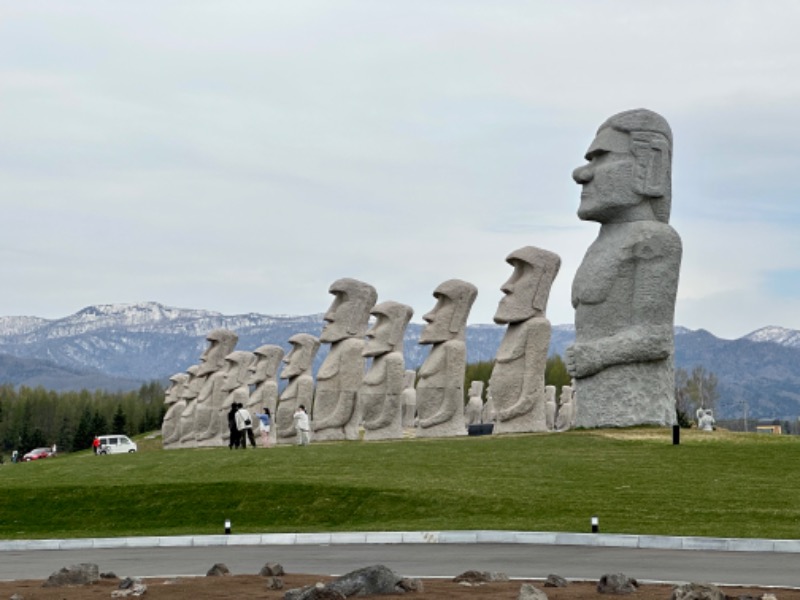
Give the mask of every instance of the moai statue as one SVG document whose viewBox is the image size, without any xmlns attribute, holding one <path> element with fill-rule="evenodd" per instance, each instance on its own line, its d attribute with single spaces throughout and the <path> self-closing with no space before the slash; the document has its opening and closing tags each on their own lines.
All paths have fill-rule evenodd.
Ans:
<svg viewBox="0 0 800 600">
<path fill-rule="evenodd" d="M 417 405 L 418 421 L 416 433 L 418 437 L 445 437 L 465 435 L 463 389 L 466 366 L 465 332 L 468 315 L 477 296 L 477 287 L 467 282 L 453 278 L 439 285 L 433 294 L 437 301 L 435 307 L 422 317 L 427 323 L 420 336 L 419 344 L 432 346 L 430 353 L 420 368 L 417 389 Z"/>
<path fill-rule="evenodd" d="M 334 282 L 328 291 L 336 297 L 324 317 L 326 324 L 319 338 L 321 343 L 330 343 L 330 350 L 317 373 L 317 382 L 312 415 L 312 425 L 315 440 L 357 440 L 359 436 L 359 417 L 356 398 L 364 376 L 365 360 L 363 355 L 365 334 L 368 326 L 369 314 L 377 299 L 377 292 L 372 286 L 354 279 L 344 278 Z"/>
<path fill-rule="evenodd" d="M 204 382 L 204 378 L 196 376 L 200 369 L 200 365 L 192 365 L 187 370 L 188 379 L 185 383 L 180 397 L 185 401 L 185 408 L 181 414 L 180 419 L 180 440 L 176 447 L 186 448 L 195 446 L 195 418 L 196 400 Z"/>
<path fill-rule="evenodd" d="M 489 423 L 494 423 L 496 420 L 496 415 L 495 406 L 491 391 L 491 380 L 486 387 L 486 401 L 484 404 L 482 412 L 482 421 L 484 424 Z"/>
<path fill-rule="evenodd" d="M 468 400 L 464 411 L 465 422 L 467 426 L 480 424 L 482 423 L 483 401 L 482 396 L 484 385 L 482 381 L 475 380 L 471 382 L 468 394 Z"/>
<path fill-rule="evenodd" d="M 203 383 L 196 401 L 195 420 L 195 432 L 196 446 L 200 447 L 219 446 L 223 445 L 223 434 L 228 431 L 227 422 L 222 413 L 223 404 L 227 394 L 223 389 L 223 384 L 225 376 L 225 357 L 233 352 L 239 337 L 234 332 L 224 329 L 217 329 L 210 332 L 206 337 L 209 345 L 200 359 L 200 367 L 197 374 L 197 378 L 203 378 Z"/>
<path fill-rule="evenodd" d="M 556 398 L 556 387 L 548 384 L 545 388 L 545 406 L 547 429 L 551 431 L 555 428 L 556 413 L 557 409 Z"/>
<path fill-rule="evenodd" d="M 402 424 L 403 428 L 411 428 L 415 427 L 416 408 L 416 391 L 415 387 L 416 371 L 412 370 L 406 370 L 404 374 L 404 388 L 402 392 Z"/>
<path fill-rule="evenodd" d="M 287 386 L 280 396 L 276 410 L 273 414 L 274 425 L 272 429 L 277 444 L 290 444 L 295 442 L 296 434 L 293 417 L 296 408 L 302 404 L 307 408 L 311 406 L 314 390 L 314 384 L 311 372 L 313 362 L 321 342 L 314 336 L 304 333 L 300 333 L 293 336 L 288 340 L 292 347 L 288 354 L 282 360 L 284 365 L 279 378 L 288 380 Z"/>
<path fill-rule="evenodd" d="M 705 409 L 698 423 L 699 429 L 703 431 L 713 431 L 715 427 L 715 420 L 711 409 Z"/>
<path fill-rule="evenodd" d="M 219 420 L 223 425 L 216 445 L 229 445 L 230 437 L 230 429 L 228 424 L 227 415 L 233 403 L 237 403 L 243 406 L 248 402 L 250 396 L 248 383 L 251 365 L 255 362 L 255 354 L 247 351 L 234 351 L 225 357 L 225 365 L 221 391 L 226 394 L 219 410 Z"/>
<path fill-rule="evenodd" d="M 511 253 L 506 260 L 515 269 L 501 289 L 504 294 L 494 317 L 496 323 L 509 325 L 497 352 L 491 379 L 496 416 L 493 434 L 547 431 L 544 378 L 550 339 L 551 327 L 545 313 L 551 287 L 560 267 L 560 258 L 554 253 L 528 245 Z"/>
<path fill-rule="evenodd" d="M 277 372 L 284 355 L 284 351 L 279 345 L 262 345 L 254 351 L 256 359 L 248 369 L 249 375 L 247 383 L 256 386 L 250 394 L 248 401 L 243 404 L 252 415 L 261 414 L 264 407 L 268 408 L 273 419 L 276 413 L 278 394 Z"/>
<path fill-rule="evenodd" d="M 371 366 L 365 375 L 358 394 L 358 406 L 363 419 L 364 440 L 398 439 L 403 437 L 402 414 L 403 409 L 402 398 L 405 370 L 403 351 L 403 341 L 406 328 L 413 314 L 413 308 L 404 304 L 389 301 L 378 304 L 372 309 L 371 314 L 376 317 L 375 323 L 366 333 L 367 342 L 363 351 L 363 357 L 372 357 Z"/>
<path fill-rule="evenodd" d="M 560 401 L 555 427 L 556 431 L 565 431 L 574 427 L 576 414 L 576 407 L 574 402 L 575 392 L 571 386 L 562 386 Z"/>
<path fill-rule="evenodd" d="M 165 449 L 176 447 L 180 440 L 180 423 L 181 415 L 186 407 L 186 401 L 181 397 L 185 383 L 189 378 L 189 374 L 184 372 L 173 375 L 170 379 L 170 385 L 166 391 L 165 396 L 165 403 L 168 407 L 162 422 L 162 447 Z"/>
<path fill-rule="evenodd" d="M 669 125 L 663 117 L 649 110 L 637 109 L 614 115 L 601 125 L 585 156 L 588 163 L 573 171 L 573 179 L 583 187 L 578 215 L 580 219 L 600 222 L 599 236 L 587 251 L 573 281 L 572 302 L 575 309 L 576 342 L 566 352 L 565 360 L 568 371 L 573 376 L 578 400 L 577 427 L 623 427 L 646 424 L 669 426 L 676 422 L 673 366 L 674 344 L 674 312 L 682 250 L 680 237 L 668 223 L 671 205 L 671 170 L 672 136 Z"/>
</svg>

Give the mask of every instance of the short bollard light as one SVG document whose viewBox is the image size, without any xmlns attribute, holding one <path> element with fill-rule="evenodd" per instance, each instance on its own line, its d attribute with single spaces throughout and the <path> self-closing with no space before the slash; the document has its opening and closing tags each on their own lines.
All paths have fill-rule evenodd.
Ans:
<svg viewBox="0 0 800 600">
<path fill-rule="evenodd" d="M 591 518 L 591 529 L 592 533 L 598 533 L 599 531 L 599 518 L 595 515 L 594 514 Z"/>
<path fill-rule="evenodd" d="M 230 519 L 226 519 L 224 523 L 225 529 L 225 533 L 226 535 L 230 535 L 231 531 L 231 523 Z"/>
</svg>

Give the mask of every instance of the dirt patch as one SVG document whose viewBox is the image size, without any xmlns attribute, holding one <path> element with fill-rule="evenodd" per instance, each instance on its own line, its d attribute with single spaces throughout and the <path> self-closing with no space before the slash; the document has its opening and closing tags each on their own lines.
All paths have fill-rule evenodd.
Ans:
<svg viewBox="0 0 800 600">
<path fill-rule="evenodd" d="M 283 577 L 285 587 L 281 590 L 266 590 L 265 578 L 255 575 L 241 575 L 218 577 L 147 578 L 143 581 L 148 587 L 145 600 L 167 599 L 172 600 L 239 600 L 243 598 L 282 599 L 286 590 L 318 582 L 331 581 L 330 577 L 290 574 Z M 58 588 L 42 588 L 43 580 L 22 580 L 13 582 L 0 582 L 0 599 L 8 599 L 14 594 L 19 594 L 26 600 L 61 600 L 110 599 L 112 591 L 117 589 L 120 580 L 103 580 L 93 585 Z M 409 599 L 426 600 L 456 599 L 516 600 L 523 581 L 495 582 L 473 587 L 462 586 L 449 579 L 423 579 L 423 592 L 406 594 Z M 613 596 L 597 593 L 595 583 L 583 582 L 570 583 L 566 588 L 544 588 L 542 580 L 529 581 L 544 591 L 550 600 L 612 600 L 616 598 L 628 598 L 632 600 L 670 600 L 672 585 L 643 585 L 635 593 L 625 596 Z M 732 599 L 745 595 L 759 597 L 766 593 L 773 593 L 778 600 L 800 600 L 800 589 L 777 589 L 726 587 L 722 590 Z"/>
</svg>

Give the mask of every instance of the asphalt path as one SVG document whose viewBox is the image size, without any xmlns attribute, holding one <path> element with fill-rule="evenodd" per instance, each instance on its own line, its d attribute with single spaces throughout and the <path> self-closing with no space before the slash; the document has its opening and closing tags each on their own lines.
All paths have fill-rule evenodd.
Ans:
<svg viewBox="0 0 800 600">
<path fill-rule="evenodd" d="M 680 582 L 708 582 L 716 584 L 800 587 L 800 554 L 768 552 L 726 552 L 695 550 L 665 550 L 604 547 L 482 543 L 478 544 L 379 544 L 235 546 L 169 548 L 141 548 L 9 551 L 0 551 L 0 580 L 43 579 L 63 567 L 86 562 L 98 564 L 101 572 L 112 572 L 119 576 L 181 576 L 204 575 L 214 563 L 225 563 L 233 574 L 256 574 L 266 562 L 279 562 L 287 572 L 335 575 L 373 564 L 384 564 L 401 575 L 423 577 L 452 577 L 470 569 L 503 572 L 514 578 L 544 579 L 551 572 L 573 580 L 598 580 L 603 574 L 620 572 L 643 581 Z"/>
</svg>

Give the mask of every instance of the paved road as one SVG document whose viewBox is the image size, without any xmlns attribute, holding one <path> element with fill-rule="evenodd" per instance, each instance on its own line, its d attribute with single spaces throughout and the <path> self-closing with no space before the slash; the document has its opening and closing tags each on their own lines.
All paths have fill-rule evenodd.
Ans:
<svg viewBox="0 0 800 600">
<path fill-rule="evenodd" d="M 597 547 L 509 544 L 394 544 L 378 545 L 355 544 L 351 545 L 260 546 L 20 551 L 0 552 L 0 579 L 45 578 L 62 567 L 83 562 L 98 563 L 101 572 L 113 572 L 121 576 L 203 575 L 215 562 L 225 563 L 234 574 L 255 574 L 267 562 L 280 562 L 287 571 L 322 574 L 341 574 L 370 564 L 383 563 L 404 576 L 454 576 L 468 569 L 502 571 L 513 577 L 544 578 L 552 572 L 571 579 L 596 580 L 605 573 L 621 572 L 641 580 L 666 581 L 691 581 L 749 585 L 800 586 L 800 554 L 661 550 Z"/>
</svg>

